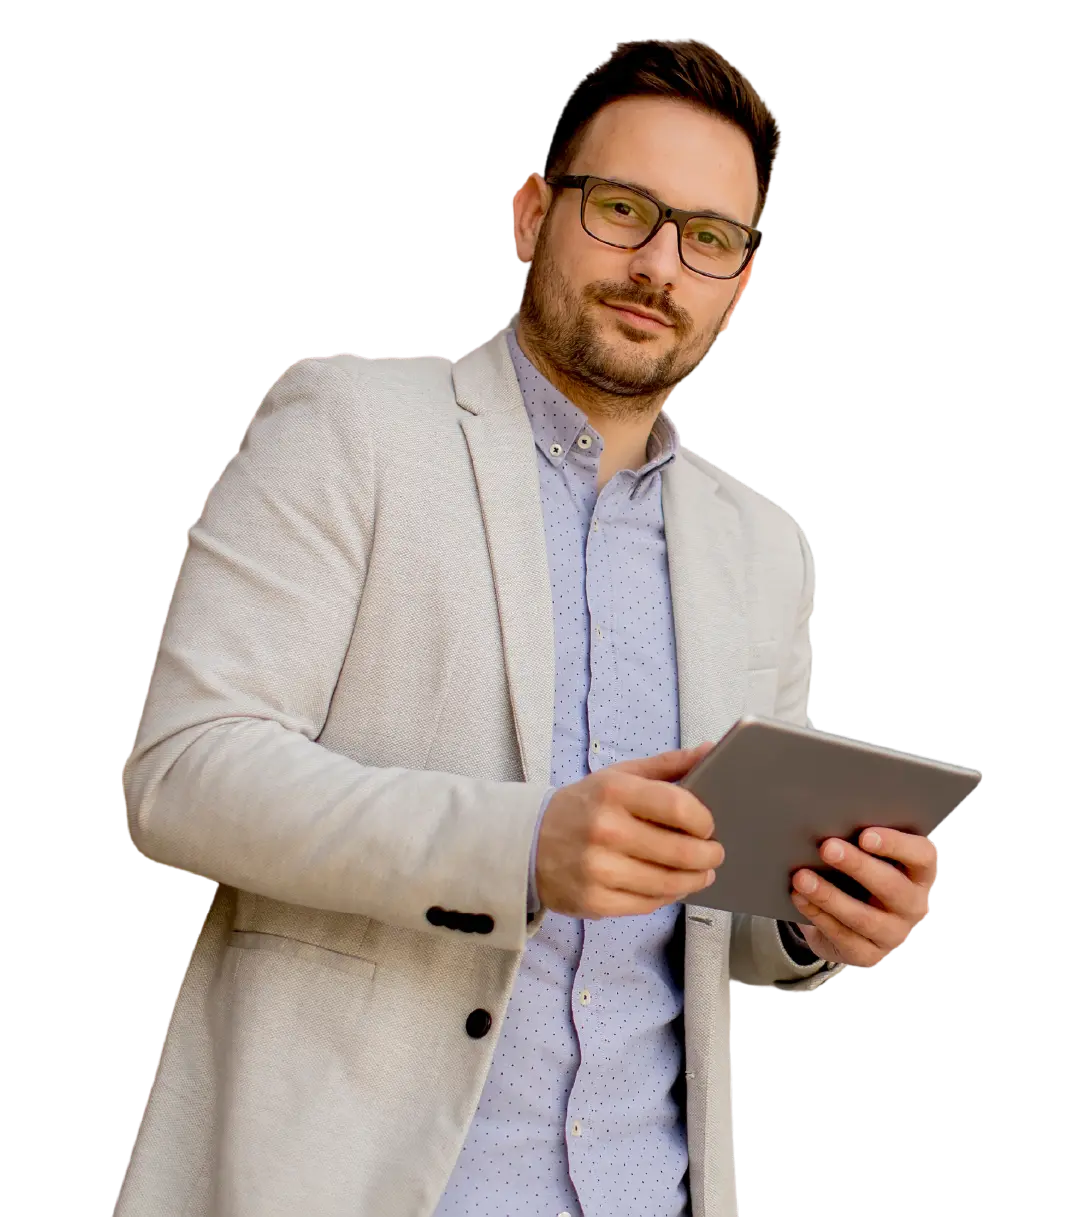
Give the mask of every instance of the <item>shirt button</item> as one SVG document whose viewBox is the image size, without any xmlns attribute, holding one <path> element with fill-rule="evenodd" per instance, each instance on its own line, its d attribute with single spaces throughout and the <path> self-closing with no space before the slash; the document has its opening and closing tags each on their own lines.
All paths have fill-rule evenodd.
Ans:
<svg viewBox="0 0 1080 1217">
<path fill-rule="evenodd" d="M 561 445 L 558 443 L 553 443 L 549 449 L 550 456 L 556 457 L 560 456 L 563 450 Z"/>
<path fill-rule="evenodd" d="M 558 1214 L 558 1217 L 571 1217 L 571 1213 L 565 1211 Z"/>
<path fill-rule="evenodd" d="M 592 531 L 594 532 L 598 531 L 599 523 L 598 519 L 594 519 L 592 523 Z"/>
<path fill-rule="evenodd" d="M 580 448 L 586 450 L 591 447 L 592 439 L 588 434 L 583 433 L 577 438 L 577 443 Z"/>
<path fill-rule="evenodd" d="M 571 1134 L 574 1136 L 582 1136 L 582 1122 L 579 1120 L 573 1120 L 571 1126 Z"/>
<path fill-rule="evenodd" d="M 580 992 L 579 999 L 582 1005 L 588 1005 L 591 1000 L 591 995 L 589 990 L 585 989 Z"/>
<path fill-rule="evenodd" d="M 601 627 L 597 626 L 594 629 L 595 636 L 598 640 L 602 638 L 602 631 Z"/>
<path fill-rule="evenodd" d="M 593 740 L 591 744 L 591 748 L 594 753 L 599 751 L 600 746 L 598 741 Z"/>
</svg>

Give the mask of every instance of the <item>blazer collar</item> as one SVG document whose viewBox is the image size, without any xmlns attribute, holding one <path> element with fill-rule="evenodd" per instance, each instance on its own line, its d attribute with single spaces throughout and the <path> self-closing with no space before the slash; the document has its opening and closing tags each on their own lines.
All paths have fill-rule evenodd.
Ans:
<svg viewBox="0 0 1080 1217">
<path fill-rule="evenodd" d="M 534 438 L 505 338 L 514 319 L 494 337 L 452 365 L 454 391 L 476 481 L 494 581 L 514 724 L 526 782 L 550 783 L 554 702 L 554 641 L 549 572 Z M 743 542 L 738 508 L 724 493 L 721 484 L 684 448 L 660 471 L 676 639 L 681 742 L 684 747 L 719 738 L 743 711 L 747 636 Z"/>
</svg>

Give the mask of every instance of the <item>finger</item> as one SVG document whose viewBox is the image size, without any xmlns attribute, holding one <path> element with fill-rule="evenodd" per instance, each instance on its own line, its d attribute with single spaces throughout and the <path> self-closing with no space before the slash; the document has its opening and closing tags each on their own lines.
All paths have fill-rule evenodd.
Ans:
<svg viewBox="0 0 1080 1217">
<path fill-rule="evenodd" d="M 881 858 L 877 858 L 848 842 L 835 838 L 824 841 L 820 850 L 821 858 L 831 866 L 855 878 L 888 910 L 915 924 L 926 915 L 928 904 L 928 889 L 915 883 L 906 873 Z"/>
<path fill-rule="evenodd" d="M 617 762 L 607 768 L 655 780 L 668 781 L 680 778 L 709 750 L 715 745 L 711 742 L 705 742 L 693 748 L 684 748 L 667 751 L 651 756 Z"/>
<path fill-rule="evenodd" d="M 798 923 L 808 946 L 820 958 L 833 962 L 845 962 L 839 947 L 834 943 L 817 927 L 810 923 Z M 815 909 L 816 913 L 821 911 Z"/>
<path fill-rule="evenodd" d="M 642 819 L 630 814 L 621 821 L 622 831 L 606 843 L 626 855 L 647 862 L 680 871 L 702 871 L 720 866 L 724 860 L 724 849 L 721 843 L 711 838 L 702 838 Z"/>
<path fill-rule="evenodd" d="M 624 786 L 620 787 L 618 794 L 624 807 L 636 817 L 701 838 L 712 838 L 714 828 L 712 813 L 698 798 L 680 786 L 671 783 L 627 776 Z"/>
<path fill-rule="evenodd" d="M 598 855 L 590 871 L 590 880 L 606 889 L 630 893 L 635 896 L 655 898 L 670 902 L 711 884 L 716 877 L 713 868 L 694 871 L 672 869 L 607 850 Z"/>
<path fill-rule="evenodd" d="M 801 915 L 807 918 L 825 937 L 834 950 L 837 961 L 863 967 L 871 966 L 879 962 L 887 952 L 876 943 L 864 937 L 821 908 L 800 898 L 793 897 L 800 909 Z"/>
<path fill-rule="evenodd" d="M 935 846 L 927 837 L 885 828 L 875 827 L 866 829 L 860 834 L 859 845 L 868 852 L 899 861 L 904 867 L 912 881 L 928 888 L 935 881 L 937 870 L 937 851 Z"/>
<path fill-rule="evenodd" d="M 871 941 L 884 950 L 891 950 L 905 940 L 911 926 L 902 918 L 889 910 L 876 908 L 842 891 L 827 880 L 804 868 L 793 876 L 795 890 L 792 899 L 801 912 L 805 902 L 823 910 L 851 932 Z"/>
</svg>

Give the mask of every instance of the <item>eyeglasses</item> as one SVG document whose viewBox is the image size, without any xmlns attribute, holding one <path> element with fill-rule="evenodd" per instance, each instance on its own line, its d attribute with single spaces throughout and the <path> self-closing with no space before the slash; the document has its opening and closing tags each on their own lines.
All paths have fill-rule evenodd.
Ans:
<svg viewBox="0 0 1080 1217">
<path fill-rule="evenodd" d="M 589 175 L 574 175 L 546 179 L 551 187 L 582 189 L 580 220 L 585 231 L 597 241 L 620 248 L 637 249 L 647 244 L 664 224 L 670 221 L 676 225 L 680 260 L 691 270 L 708 277 L 730 280 L 741 273 L 760 244 L 762 232 L 716 214 L 687 211 L 670 207 L 643 190 L 621 183 Z"/>
</svg>

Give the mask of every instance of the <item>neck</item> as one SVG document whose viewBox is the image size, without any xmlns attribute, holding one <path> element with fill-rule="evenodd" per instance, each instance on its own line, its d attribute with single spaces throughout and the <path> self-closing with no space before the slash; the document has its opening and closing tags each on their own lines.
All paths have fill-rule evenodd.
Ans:
<svg viewBox="0 0 1080 1217">
<path fill-rule="evenodd" d="M 553 364 L 534 340 L 527 327 L 519 320 L 515 333 L 519 345 L 524 353 L 542 375 L 587 416 L 590 426 L 601 436 L 603 443 L 600 461 L 598 489 L 619 469 L 638 469 L 645 463 L 647 441 L 664 402 L 670 393 L 670 388 L 646 396 L 628 397 L 606 393 L 568 374 Z"/>
</svg>

